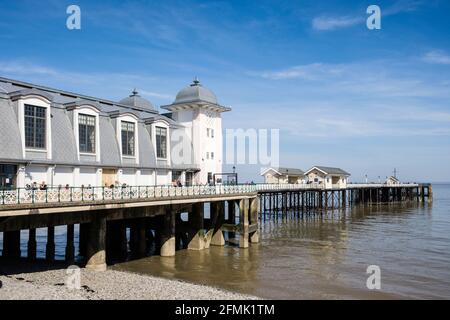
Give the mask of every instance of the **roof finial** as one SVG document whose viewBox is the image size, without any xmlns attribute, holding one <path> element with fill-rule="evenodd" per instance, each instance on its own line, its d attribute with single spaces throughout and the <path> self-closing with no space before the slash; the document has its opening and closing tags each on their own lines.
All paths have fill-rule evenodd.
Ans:
<svg viewBox="0 0 450 320">
<path fill-rule="evenodd" d="M 138 95 L 138 92 L 136 88 L 134 88 L 132 92 L 132 96 L 134 96 Z"/>
<path fill-rule="evenodd" d="M 191 86 L 197 86 L 201 83 L 200 82 L 197 76 L 195 76 L 193 82 Z"/>
</svg>

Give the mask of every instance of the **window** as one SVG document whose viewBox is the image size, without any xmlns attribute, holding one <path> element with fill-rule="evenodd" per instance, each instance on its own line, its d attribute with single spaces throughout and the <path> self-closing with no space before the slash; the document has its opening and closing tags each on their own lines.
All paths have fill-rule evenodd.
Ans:
<svg viewBox="0 0 450 320">
<path fill-rule="evenodd" d="M 164 158 L 164 160 L 167 156 L 167 129 L 165 128 L 160 127 L 156 127 L 156 141 L 157 157 L 160 158 Z"/>
<path fill-rule="evenodd" d="M 212 172 L 208 172 L 207 174 L 207 178 L 208 184 L 212 184 L 213 177 Z"/>
<path fill-rule="evenodd" d="M 211 133 L 211 138 L 214 138 L 214 129 L 210 129 Z"/>
<path fill-rule="evenodd" d="M 135 124 L 130 122 L 122 121 L 121 124 L 121 128 L 122 150 L 122 155 L 130 156 L 134 156 L 135 154 Z"/>
<path fill-rule="evenodd" d="M 95 135 L 96 124 L 96 120 L 95 116 L 88 115 L 84 114 L 79 114 L 78 120 L 79 126 L 78 124 L 79 130 L 79 148 L 80 152 L 89 153 L 95 153 L 95 149 L 96 139 Z"/>
<path fill-rule="evenodd" d="M 214 152 L 211 152 L 211 158 L 213 161 L 214 157 Z"/>
<path fill-rule="evenodd" d="M 47 110 L 45 107 L 41 107 L 29 105 L 25 105 L 25 146 L 29 148 L 46 149 L 46 116 Z"/>
<path fill-rule="evenodd" d="M 205 129 L 207 130 L 207 137 L 209 137 L 210 129 L 209 128 Z"/>
<path fill-rule="evenodd" d="M 209 159 L 209 152 L 206 152 L 206 159 Z"/>
</svg>

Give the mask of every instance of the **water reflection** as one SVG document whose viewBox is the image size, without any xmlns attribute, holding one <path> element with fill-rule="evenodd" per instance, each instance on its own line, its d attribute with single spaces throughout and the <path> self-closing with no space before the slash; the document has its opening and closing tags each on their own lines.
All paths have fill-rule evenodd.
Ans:
<svg viewBox="0 0 450 320">
<path fill-rule="evenodd" d="M 291 212 L 284 214 L 266 213 L 261 224 L 261 243 L 244 250 L 232 246 L 215 247 L 202 251 L 179 250 L 174 258 L 151 257 L 119 264 L 113 268 L 220 287 L 239 292 L 277 299 L 327 299 L 340 298 L 349 299 L 362 298 L 373 299 L 450 297 L 450 273 L 447 266 L 450 261 L 449 238 L 450 222 L 448 215 L 441 221 L 446 226 L 435 226 L 442 217 L 443 206 L 450 204 L 437 202 L 434 209 L 431 205 L 413 203 L 388 206 L 384 205 L 349 208 L 345 210 L 317 211 L 307 213 Z M 382 291 L 371 291 L 366 288 L 366 267 L 372 264 L 380 265 L 382 272 Z"/>
</svg>

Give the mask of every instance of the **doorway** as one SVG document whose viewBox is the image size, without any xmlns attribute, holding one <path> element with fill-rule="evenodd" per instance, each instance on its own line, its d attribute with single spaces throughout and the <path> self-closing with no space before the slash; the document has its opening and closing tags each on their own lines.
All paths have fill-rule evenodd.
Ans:
<svg viewBox="0 0 450 320">
<path fill-rule="evenodd" d="M 118 172 L 114 169 L 103 169 L 102 172 L 102 185 L 107 187 L 114 186 L 116 181 L 117 173 Z"/>
<path fill-rule="evenodd" d="M 17 167 L 16 165 L 4 164 L 0 164 L 0 189 L 11 189 L 16 187 L 17 173 Z"/>
</svg>

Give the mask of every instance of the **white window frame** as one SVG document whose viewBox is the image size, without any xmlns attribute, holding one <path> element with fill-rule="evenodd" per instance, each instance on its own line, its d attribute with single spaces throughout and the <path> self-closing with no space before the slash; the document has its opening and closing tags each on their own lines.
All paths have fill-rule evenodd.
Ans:
<svg viewBox="0 0 450 320">
<path fill-rule="evenodd" d="M 131 114 L 125 114 L 118 117 L 117 116 L 116 123 L 116 138 L 118 142 L 120 154 L 122 159 L 134 159 L 136 164 L 139 164 L 139 133 L 138 118 L 135 116 Z M 135 149 L 134 156 L 124 155 L 123 156 L 122 147 L 122 122 L 127 122 L 134 123 L 135 129 Z"/>
<path fill-rule="evenodd" d="M 46 153 L 47 159 L 52 159 L 52 141 L 51 118 L 51 102 L 43 96 L 35 95 L 29 95 L 24 97 L 23 97 L 18 100 L 18 109 L 19 127 L 22 143 L 23 157 L 26 158 L 26 151 Z M 28 105 L 46 108 L 46 143 L 45 148 L 41 149 L 31 148 L 26 147 L 25 138 L 25 105 Z"/>
<path fill-rule="evenodd" d="M 151 131 L 152 141 L 154 152 L 154 154 L 157 160 L 166 161 L 170 163 L 171 153 L 171 147 L 170 142 L 171 144 L 170 128 L 168 123 L 160 120 L 153 123 L 152 124 Z M 166 158 L 160 158 L 157 156 L 156 141 L 156 127 L 158 127 L 165 128 L 167 133 L 167 137 L 166 148 L 167 146 L 166 154 Z"/>
<path fill-rule="evenodd" d="M 101 150 L 100 149 L 100 140 L 99 117 L 99 110 L 87 105 L 83 105 L 73 110 L 74 135 L 75 135 L 78 160 L 80 160 L 80 155 L 88 155 L 90 156 L 95 155 L 97 161 L 99 162 L 101 158 L 100 155 Z M 95 131 L 96 136 L 95 139 L 95 153 L 88 153 L 80 152 L 79 143 L 79 114 L 84 114 L 95 117 L 96 126 Z"/>
</svg>

